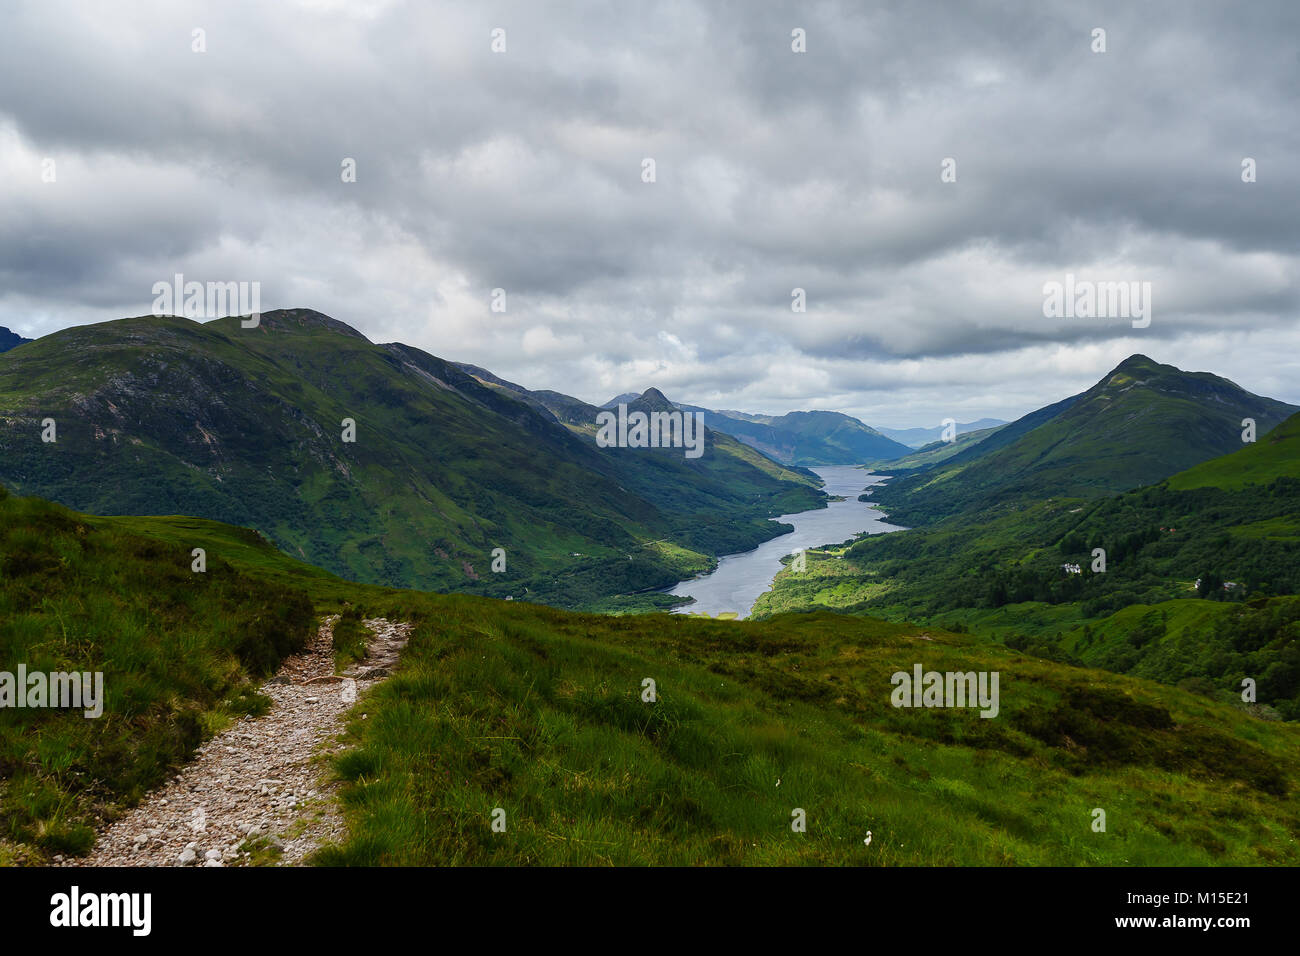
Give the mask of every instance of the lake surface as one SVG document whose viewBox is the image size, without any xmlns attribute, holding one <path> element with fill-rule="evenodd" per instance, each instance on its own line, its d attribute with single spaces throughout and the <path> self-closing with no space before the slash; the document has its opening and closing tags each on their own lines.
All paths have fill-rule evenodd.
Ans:
<svg viewBox="0 0 1300 956">
<path fill-rule="evenodd" d="M 824 491 L 833 496 L 844 496 L 847 500 L 829 503 L 827 508 L 785 515 L 775 520 L 794 526 L 794 531 L 764 543 L 752 551 L 722 556 L 715 571 L 700 577 L 682 582 L 666 593 L 695 598 L 695 602 L 675 609 L 674 613 L 706 613 L 712 616 L 727 612 L 746 617 L 761 594 L 771 589 L 773 578 L 782 569 L 781 559 L 801 548 L 806 549 L 842 542 L 861 532 L 890 532 L 904 529 L 884 522 L 882 513 L 872 505 L 856 499 L 867 488 L 881 482 L 888 476 L 871 474 L 852 466 L 825 466 L 811 469 L 825 481 Z"/>
</svg>

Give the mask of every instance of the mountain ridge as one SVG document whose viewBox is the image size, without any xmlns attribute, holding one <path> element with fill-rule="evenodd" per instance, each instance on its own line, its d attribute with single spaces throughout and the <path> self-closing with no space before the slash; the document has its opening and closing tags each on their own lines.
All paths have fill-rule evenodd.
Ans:
<svg viewBox="0 0 1300 956">
<path fill-rule="evenodd" d="M 379 344 L 315 310 L 274 310 L 249 329 L 236 316 L 203 323 L 180 317 L 135 317 L 62 330 L 0 357 L 0 417 L 11 425 L 0 433 L 0 480 L 22 494 L 35 493 L 90 512 L 127 514 L 186 513 L 261 529 L 283 549 L 346 577 L 377 583 L 520 597 L 582 607 L 700 573 L 719 554 L 748 549 L 782 531 L 766 518 L 821 505 L 816 479 L 762 460 L 727 436 L 707 435 L 702 459 L 597 447 L 593 436 L 567 427 L 510 391 L 484 384 L 452 363 L 402 343 Z M 57 442 L 42 443 L 40 420 L 57 421 Z M 507 552 L 505 573 L 490 572 L 495 547 Z"/>
<path fill-rule="evenodd" d="M 1019 497 L 1092 497 L 1152 484 L 1190 467 L 1241 447 L 1242 418 L 1255 418 L 1261 431 L 1272 428 L 1297 410 L 1295 406 L 1249 392 L 1233 382 L 1208 372 L 1187 372 L 1134 353 L 1087 390 L 1030 413 L 953 456 L 882 486 L 874 497 L 905 525 L 919 526 L 965 510 Z"/>
</svg>

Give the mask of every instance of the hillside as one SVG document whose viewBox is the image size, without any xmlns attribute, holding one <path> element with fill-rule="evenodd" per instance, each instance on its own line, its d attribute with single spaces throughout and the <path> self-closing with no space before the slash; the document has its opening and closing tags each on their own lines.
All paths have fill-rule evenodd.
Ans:
<svg viewBox="0 0 1300 956">
<path fill-rule="evenodd" d="M 605 618 L 477 597 L 432 595 L 348 584 L 275 551 L 250 532 L 189 518 L 96 518 L 0 494 L 0 530 L 7 559 L 0 582 L 0 654 L 68 669 L 107 668 L 108 705 L 100 722 L 53 710 L 0 712 L 5 782 L 0 792 L 0 858 L 22 861 L 85 851 L 96 819 L 129 803 L 224 722 L 262 706 L 246 688 L 300 638 L 310 618 L 352 601 L 354 612 L 413 622 L 416 628 L 398 670 L 354 710 L 349 750 L 336 758 L 351 834 L 316 861 L 325 864 L 553 864 L 1182 865 L 1298 863 L 1300 729 L 1149 682 L 1066 666 L 946 631 L 829 614 L 789 615 L 754 624 L 654 615 Z M 974 710 L 892 708 L 890 674 L 917 666 L 936 670 L 998 671 L 1002 682 L 997 717 L 985 720 Z M 506 810 L 510 840 L 495 839 L 487 821 L 495 807 Z M 190 573 L 191 547 L 208 549 L 207 576 Z M 807 833 L 791 831 L 792 809 L 806 811 Z M 1094 807 L 1108 814 L 1105 834 L 1091 832 Z M 657 682 L 654 702 L 641 699 L 647 676 Z M 62 641 L 65 626 L 82 638 Z"/>
<path fill-rule="evenodd" d="M 1271 431 L 1259 433 L 1256 442 L 1245 444 L 1231 454 L 1210 460 L 1171 477 L 1167 483 L 1172 490 L 1185 490 L 1207 487 L 1226 489 L 1240 489 L 1252 484 L 1267 484 L 1280 477 L 1300 477 L 1300 414 L 1292 416 Z"/>
<path fill-rule="evenodd" d="M 703 414 L 706 425 L 714 431 L 729 434 L 780 463 L 793 467 L 816 467 L 822 465 L 857 465 L 872 461 L 888 461 L 910 453 L 912 447 L 852 417 L 839 412 L 819 411 L 795 411 L 778 416 L 756 414 L 730 410 L 715 410 L 684 403 L 673 403 L 681 410 Z M 601 406 L 607 409 L 635 401 L 640 397 L 633 393 L 623 393 Z M 503 386 L 519 388 L 503 382 Z M 936 436 L 943 429 L 934 429 Z M 553 413 L 557 409 L 548 403 Z"/>
<path fill-rule="evenodd" d="M 1037 411 L 933 467 L 884 486 L 875 497 L 899 523 L 915 527 L 970 509 L 983 509 L 1003 501 L 1107 495 L 1155 483 L 1189 467 L 1241 448 L 1242 419 L 1253 418 L 1261 435 L 1295 412 L 1295 406 L 1252 394 L 1227 380 L 1206 372 L 1185 372 L 1134 354 L 1088 391 Z"/>
<path fill-rule="evenodd" d="M 965 629 L 1060 660 L 1072 660 L 1171 682 L 1189 681 L 1207 694 L 1222 695 L 1240 688 L 1243 677 L 1257 679 L 1259 698 L 1288 720 L 1300 719 L 1300 552 L 1300 453 L 1294 416 L 1252 445 L 1195 467 L 1156 485 L 1101 499 L 1052 498 L 957 515 L 931 527 L 860 539 L 836 556 L 812 555 L 805 574 L 783 573 L 755 608 L 757 617 L 791 609 L 826 607 Z M 1105 551 L 1105 571 L 1093 573 L 1094 548 Z"/>
<path fill-rule="evenodd" d="M 10 861 L 6 844 L 46 853 L 84 853 L 95 837 L 90 826 L 98 806 L 140 798 L 216 728 L 262 708 L 253 679 L 268 675 L 285 655 L 302 646 L 316 618 L 312 599 L 296 584 L 266 578 L 259 563 L 231 564 L 205 526 L 175 544 L 131 528 L 131 519 L 103 519 L 75 513 L 39 499 L 13 497 L 0 489 L 0 671 L 22 664 L 28 672 L 103 671 L 101 717 L 87 720 L 81 710 L 0 709 L 0 865 Z M 215 527 L 238 550 L 286 565 L 286 559 L 249 530 Z M 211 551 L 206 574 L 193 574 L 191 550 L 202 545 Z"/>
<path fill-rule="evenodd" d="M 354 580 L 444 590 L 462 590 L 576 606 L 604 605 L 614 595 L 666 586 L 707 568 L 713 556 L 756 546 L 782 530 L 766 517 L 819 506 L 816 479 L 761 462 L 730 439 L 707 434 L 703 457 L 686 460 L 681 450 L 602 449 L 535 408 L 416 348 L 373 344 L 342 323 L 306 309 L 265 313 L 256 329 L 243 329 L 235 317 L 202 324 L 176 317 L 143 317 L 63 330 L 0 357 L 0 480 L 22 493 L 42 495 L 83 510 L 112 514 L 188 514 L 256 528 L 300 558 Z M 47 417 L 57 422 L 57 443 L 40 440 Z M 505 572 L 491 571 L 495 548 L 505 549 Z M 628 599 L 631 607 L 664 601 L 660 596 Z"/>
</svg>

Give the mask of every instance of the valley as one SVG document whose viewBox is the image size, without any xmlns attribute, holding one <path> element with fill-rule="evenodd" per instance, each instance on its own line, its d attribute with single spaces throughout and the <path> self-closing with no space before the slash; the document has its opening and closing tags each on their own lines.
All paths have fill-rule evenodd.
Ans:
<svg viewBox="0 0 1300 956">
<path fill-rule="evenodd" d="M 825 482 L 824 491 L 833 498 L 841 498 L 822 509 L 781 516 L 775 520 L 794 529 L 748 552 L 721 556 L 717 568 L 706 574 L 677 584 L 668 594 L 691 598 L 691 602 L 674 609 L 675 613 L 700 614 L 744 618 L 781 569 L 785 559 L 803 549 L 805 562 L 809 559 L 808 550 L 820 548 L 828 542 L 844 541 L 862 533 L 884 533 L 901 529 L 886 523 L 879 511 L 868 503 L 859 500 L 860 492 L 881 480 L 860 468 L 847 466 L 824 466 L 812 470 Z"/>
<path fill-rule="evenodd" d="M 616 413 L 402 346 L 375 344 L 327 316 L 301 309 L 266 313 L 255 330 L 233 320 L 130 319 L 70 330 L 20 346 L 0 359 L 0 651 L 32 669 L 103 675 L 103 721 L 60 710 L 7 711 L 0 722 L 0 862 L 75 864 L 79 860 L 321 865 L 538 864 L 1209 865 L 1298 863 L 1294 798 L 1300 755 L 1300 415 L 1213 376 L 1183 372 L 1134 355 L 1090 391 L 870 466 L 784 463 L 711 424 L 708 411 L 675 404 L 656 388 L 619 399 Z M 365 621 L 402 622 L 403 650 L 383 679 L 358 688 L 346 703 L 266 680 L 309 651 L 323 671 L 313 679 L 346 682 L 363 653 Z M 283 794 L 239 741 L 256 740 L 259 728 L 303 716 Z M 697 458 L 689 442 L 631 442 L 632 424 L 703 415 Z M 214 773 L 224 793 L 213 840 L 181 839 Z M 629 441 L 600 441 L 600 422 L 627 421 Z M 975 695 L 951 699 L 920 688 L 921 676 Z M 1260 423 L 1258 441 L 1240 443 L 1239 415 Z M 1087 839 L 1094 810 L 1106 810 L 1105 839 Z M 41 419 L 59 423 L 57 442 L 41 442 Z M 917 688 L 899 698 L 898 676 L 916 675 Z M 321 644 L 322 621 L 349 621 Z"/>
<path fill-rule="evenodd" d="M 1300 728 L 1158 683 L 1059 663 L 944 628 L 817 612 L 744 623 L 665 615 L 601 616 L 467 595 L 441 595 L 349 583 L 291 558 L 242 529 L 189 518 L 99 518 L 30 499 L 0 496 L 0 543 L 6 556 L 0 632 L 4 652 L 70 670 L 74 663 L 106 671 L 104 721 L 56 711 L 8 713 L 0 723 L 0 860 L 35 864 L 90 853 L 98 832 L 148 799 L 208 740 L 269 708 L 259 684 L 308 642 L 323 614 L 411 623 L 409 638 L 395 673 L 359 694 L 334 753 L 320 771 L 338 783 L 338 809 L 347 828 L 306 860 L 321 865 L 538 864 L 1117 865 L 1297 864 Z M 998 672 L 1001 704 L 996 720 L 973 708 L 899 709 L 891 705 L 891 673 Z M 335 673 L 348 667 L 358 644 L 335 631 Z M 205 576 L 191 572 L 191 547 L 204 547 L 211 558 Z M 232 863 L 273 862 L 254 845 Z M 1108 816 L 1104 835 L 1089 830 L 1098 807 Z M 795 808 L 806 811 L 807 832 L 791 832 Z M 643 699 L 647 676 L 657 685 L 656 701 Z M 65 626 L 81 637 L 74 644 L 57 639 Z M 503 819 L 508 839 L 492 831 L 493 819 Z M 212 613 L 240 591 L 238 605 Z"/>
</svg>

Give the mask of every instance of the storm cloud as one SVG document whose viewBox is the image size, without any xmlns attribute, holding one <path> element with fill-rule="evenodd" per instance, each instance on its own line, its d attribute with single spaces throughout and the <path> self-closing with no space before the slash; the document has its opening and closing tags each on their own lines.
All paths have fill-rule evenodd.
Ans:
<svg viewBox="0 0 1300 956">
<path fill-rule="evenodd" d="M 1300 87 L 1300 7 L 1289 0 L 1248 4 L 1128 3 L 577 3 L 227 2 L 45 3 L 6 7 L 0 60 L 0 323 L 26 335 L 150 311 L 153 283 L 172 278 L 260 282 L 262 308 L 311 307 L 351 324 L 375 341 L 402 341 L 536 388 L 554 388 L 594 402 L 654 385 L 676 400 L 748 411 L 836 408 L 878 425 L 933 425 L 941 418 L 1012 417 L 1086 387 L 1130 353 L 1226 375 L 1251 390 L 1300 404 L 1300 137 L 1294 115 Z M 1043 284 L 1066 277 L 1151 282 L 1154 320 L 1044 318 Z M 807 313 L 791 312 L 793 289 L 806 291 Z M 496 288 L 506 290 L 506 312 L 489 309 Z M 792 51 L 793 30 L 804 30 L 807 52 Z M 355 183 L 340 176 L 345 159 L 356 161 Z M 655 160 L 655 182 L 642 181 L 644 159 Z M 944 160 L 955 160 L 955 181 L 941 181 Z M 504 30 L 505 52 L 492 51 L 493 30 Z M 1242 182 L 1247 157 L 1258 181 Z"/>
</svg>

